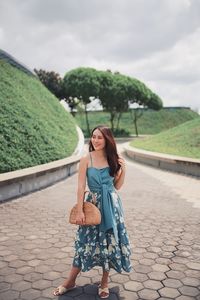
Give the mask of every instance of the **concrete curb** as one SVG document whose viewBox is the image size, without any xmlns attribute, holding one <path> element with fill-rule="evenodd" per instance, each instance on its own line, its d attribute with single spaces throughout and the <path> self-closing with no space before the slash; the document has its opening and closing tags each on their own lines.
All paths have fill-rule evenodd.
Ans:
<svg viewBox="0 0 200 300">
<path fill-rule="evenodd" d="M 59 160 L 45 164 L 40 165 L 24 169 L 6 173 L 0 174 L 0 202 L 12 199 L 38 190 L 49 186 L 57 182 L 66 178 L 71 175 L 77 171 L 77 166 L 83 151 L 84 143 L 84 137 L 81 129 L 77 126 L 78 137 L 79 135 L 79 141 L 77 146 L 72 156 Z"/>
<path fill-rule="evenodd" d="M 132 159 L 138 162 L 149 165 L 154 167 L 171 171 L 181 173 L 198 177 L 200 177 L 200 161 L 199 159 L 195 159 L 165 154 L 154 152 L 147 151 L 135 148 L 130 146 L 129 142 L 124 144 L 124 150 L 127 156 Z"/>
</svg>

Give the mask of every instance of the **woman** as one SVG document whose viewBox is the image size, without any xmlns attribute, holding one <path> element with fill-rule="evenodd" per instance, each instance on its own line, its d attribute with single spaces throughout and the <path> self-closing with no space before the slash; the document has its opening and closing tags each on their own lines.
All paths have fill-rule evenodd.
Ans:
<svg viewBox="0 0 200 300">
<path fill-rule="evenodd" d="M 76 237 L 75 244 L 75 254 L 72 267 L 68 279 L 65 280 L 63 284 L 54 290 L 54 295 L 61 295 L 74 288 L 75 284 L 76 278 L 80 271 L 84 272 L 89 270 L 95 266 L 101 266 L 103 270 L 101 282 L 98 288 L 98 294 L 100 298 L 109 298 L 108 280 L 110 268 L 114 269 L 121 274 L 122 270 L 127 272 L 131 272 L 130 255 L 130 246 L 125 226 L 121 202 L 116 190 L 120 189 L 124 182 L 125 174 L 125 164 L 124 159 L 118 156 L 115 140 L 110 129 L 105 126 L 97 126 L 92 132 L 89 144 L 89 154 L 80 159 L 78 179 L 77 201 L 78 207 L 78 213 L 76 217 L 76 222 L 79 226 Z M 94 226 L 84 226 L 85 217 L 82 209 L 86 184 L 86 179 L 90 191 L 95 195 L 97 207 L 100 209 L 102 219 L 100 225 Z M 92 196 L 90 193 L 85 201 L 92 201 Z"/>
</svg>

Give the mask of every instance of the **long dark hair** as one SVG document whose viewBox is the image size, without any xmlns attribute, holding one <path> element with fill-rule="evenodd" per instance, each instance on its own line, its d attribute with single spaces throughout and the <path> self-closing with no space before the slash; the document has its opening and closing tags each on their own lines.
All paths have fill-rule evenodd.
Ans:
<svg viewBox="0 0 200 300">
<path fill-rule="evenodd" d="M 89 152 L 95 151 L 91 141 L 92 136 L 94 131 L 97 129 L 100 131 L 105 139 L 105 150 L 107 158 L 108 163 L 110 168 L 110 175 L 114 177 L 117 173 L 120 168 L 118 161 L 119 156 L 118 156 L 116 144 L 111 129 L 108 127 L 103 125 L 99 125 L 93 129 L 91 133 L 91 137 L 89 143 Z"/>
</svg>

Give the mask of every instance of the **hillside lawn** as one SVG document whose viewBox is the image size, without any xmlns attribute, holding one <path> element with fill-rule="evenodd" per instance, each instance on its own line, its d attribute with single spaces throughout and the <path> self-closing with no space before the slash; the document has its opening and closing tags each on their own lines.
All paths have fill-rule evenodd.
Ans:
<svg viewBox="0 0 200 300">
<path fill-rule="evenodd" d="M 192 158 L 200 159 L 200 117 L 195 119 L 187 122 L 183 124 L 150 137 L 147 137 L 141 140 L 142 139 L 135 140 L 131 142 L 131 146 L 142 149 L 157 152 L 164 153 L 181 156 Z"/>
<path fill-rule="evenodd" d="M 74 118 L 67 112 L 64 109 L 59 102 L 40 82 L 37 78 L 28 75 L 0 59 L 0 173 L 7 172 L 41 164 L 64 158 L 71 155 L 75 149 L 78 141 Z"/>
<path fill-rule="evenodd" d="M 144 110 L 143 116 L 138 120 L 138 127 L 139 135 L 154 134 L 159 133 L 167 129 L 172 128 L 192 119 L 199 117 L 197 113 L 189 109 L 185 108 L 180 109 L 176 108 L 171 109 L 162 109 L 159 111 L 148 110 Z M 95 112 L 97 111 L 92 111 L 88 113 L 90 128 L 91 129 L 100 124 L 105 124 L 110 127 L 109 117 L 110 118 L 109 113 L 103 111 Z M 131 135 L 135 135 L 135 130 L 133 122 L 130 116 L 130 112 L 124 112 L 122 116 L 120 123 L 120 132 L 114 136 L 121 135 L 126 136 Z M 87 137 L 85 117 L 84 113 L 77 113 L 75 117 L 77 122 L 84 132 Z"/>
</svg>

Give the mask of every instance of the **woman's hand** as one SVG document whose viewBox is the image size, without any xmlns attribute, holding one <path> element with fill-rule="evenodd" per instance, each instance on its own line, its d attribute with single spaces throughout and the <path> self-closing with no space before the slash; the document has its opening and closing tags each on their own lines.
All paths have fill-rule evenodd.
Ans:
<svg viewBox="0 0 200 300">
<path fill-rule="evenodd" d="M 118 162 L 120 165 L 122 172 L 126 171 L 125 170 L 126 165 L 125 164 L 125 160 L 121 157 L 119 157 Z"/>
<path fill-rule="evenodd" d="M 83 211 L 78 211 L 76 217 L 76 224 L 79 225 L 83 225 L 85 222 L 85 215 Z"/>
</svg>

